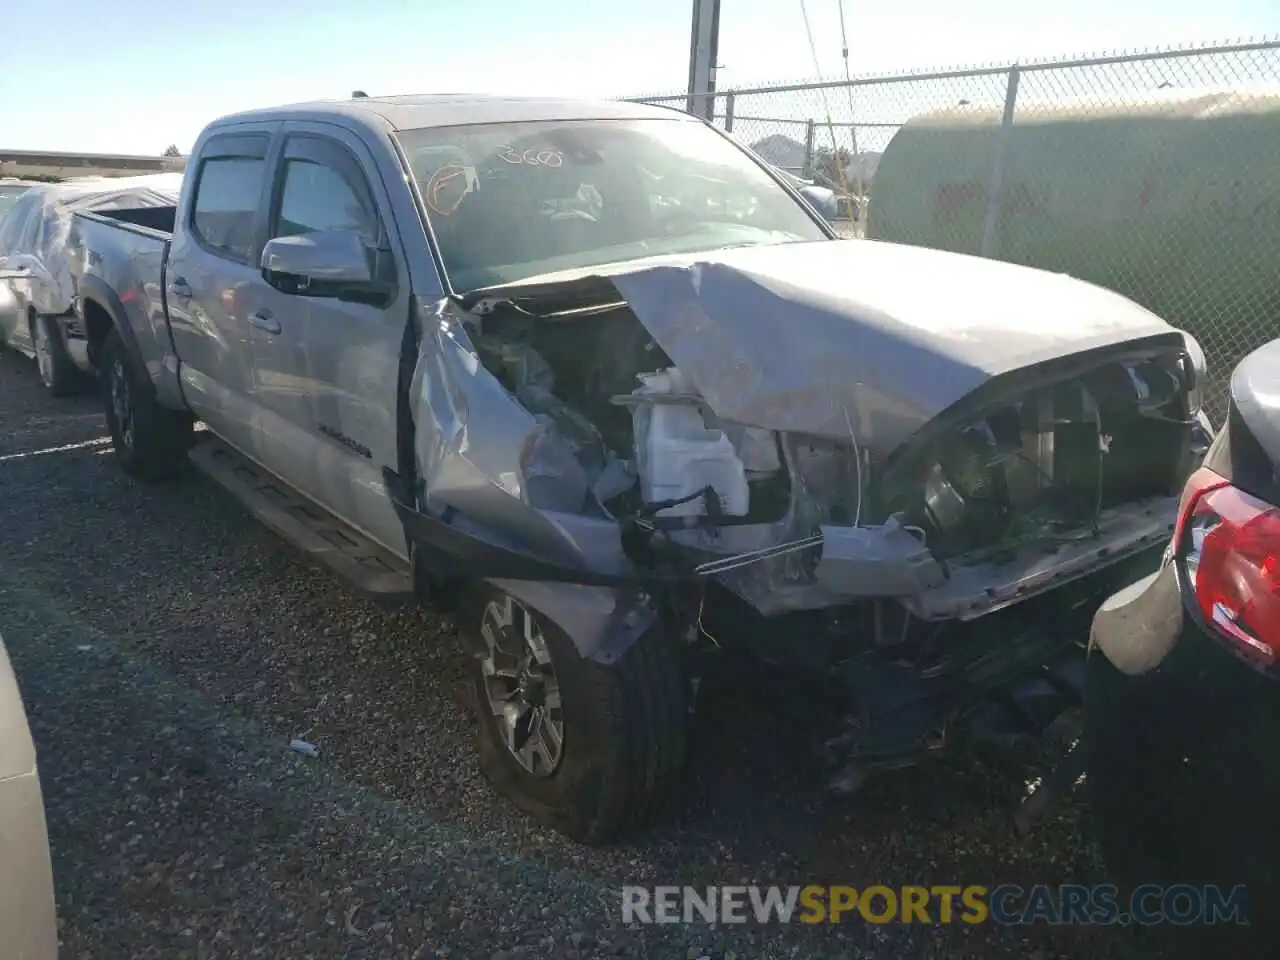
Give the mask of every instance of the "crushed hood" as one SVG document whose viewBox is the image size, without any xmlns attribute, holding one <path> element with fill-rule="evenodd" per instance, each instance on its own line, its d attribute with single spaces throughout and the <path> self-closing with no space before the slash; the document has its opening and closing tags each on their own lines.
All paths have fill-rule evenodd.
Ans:
<svg viewBox="0 0 1280 960">
<path fill-rule="evenodd" d="M 891 451 L 936 416 L 991 379 L 1050 359 L 1163 335 L 1173 340 L 1181 335 L 1156 315 L 1122 296 L 1067 276 L 970 256 L 875 241 L 828 241 L 738 248 L 546 275 L 500 289 L 500 295 L 521 299 L 590 281 L 611 283 L 649 333 L 722 418 L 776 430 L 846 439 L 854 431 L 860 444 L 883 453 Z"/>
</svg>

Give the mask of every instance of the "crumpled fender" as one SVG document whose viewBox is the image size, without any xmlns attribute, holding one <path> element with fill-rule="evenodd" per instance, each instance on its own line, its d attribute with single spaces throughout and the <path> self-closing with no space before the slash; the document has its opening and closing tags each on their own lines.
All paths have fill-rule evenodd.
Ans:
<svg viewBox="0 0 1280 960">
<path fill-rule="evenodd" d="M 387 471 L 384 479 L 409 541 L 426 552 L 428 568 L 445 577 L 472 577 L 487 580 L 551 620 L 569 636 L 581 656 L 606 663 L 614 662 L 652 626 L 658 614 L 638 572 L 624 553 L 618 523 L 610 517 L 571 513 L 532 504 L 526 478 L 529 469 L 537 469 L 542 480 L 560 463 L 568 462 L 555 436 L 525 410 L 482 365 L 459 314 L 450 300 L 419 306 L 419 336 L 406 336 L 405 349 L 417 351 L 401 365 L 400 473 Z M 552 499 L 586 500 L 586 488 L 563 491 Z M 565 488 L 582 481 L 571 471 L 563 471 Z"/>
</svg>

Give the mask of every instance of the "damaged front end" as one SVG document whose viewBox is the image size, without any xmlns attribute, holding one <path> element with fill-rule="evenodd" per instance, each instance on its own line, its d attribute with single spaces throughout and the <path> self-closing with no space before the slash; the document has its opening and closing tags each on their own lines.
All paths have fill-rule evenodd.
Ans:
<svg viewBox="0 0 1280 960">
<path fill-rule="evenodd" d="M 695 649 L 734 640 L 768 660 L 823 676 L 852 702 L 852 722 L 831 741 L 846 786 L 869 767 L 899 765 L 945 743 L 959 726 L 996 733 L 1039 731 L 1078 699 L 1078 655 L 1094 608 L 1111 590 L 1155 562 L 1172 529 L 1178 492 L 1210 440 L 1199 402 L 1204 360 L 1194 341 L 1119 297 L 1063 278 L 956 257 L 926 265 L 964 271 L 965 283 L 1005 291 L 988 311 L 924 302 L 894 290 L 872 262 L 859 301 L 835 292 L 852 285 L 847 271 L 819 262 L 855 245 L 795 245 L 793 250 L 735 251 L 693 262 L 659 262 L 496 289 L 420 306 L 402 370 L 400 470 L 387 476 L 426 590 L 469 576 L 489 580 L 562 626 L 583 656 L 612 663 L 660 617 Z M 1044 306 L 1046 332 L 1027 333 L 1024 310 L 1050 282 L 1076 299 Z M 953 322 L 930 329 L 929 309 L 950 311 Z"/>
</svg>

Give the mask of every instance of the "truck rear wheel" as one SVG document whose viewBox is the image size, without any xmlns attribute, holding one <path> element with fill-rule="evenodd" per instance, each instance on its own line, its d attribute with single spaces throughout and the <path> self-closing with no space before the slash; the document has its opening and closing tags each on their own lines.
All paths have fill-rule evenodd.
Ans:
<svg viewBox="0 0 1280 960">
<path fill-rule="evenodd" d="M 151 385 L 137 375 L 118 332 L 112 329 L 106 338 L 101 355 L 103 399 L 107 422 L 116 455 L 125 473 L 147 480 L 167 479 L 182 473 L 189 463 L 187 456 L 193 437 L 194 423 L 189 415 L 166 409 L 158 403 Z"/>
<path fill-rule="evenodd" d="M 688 718 L 679 653 L 659 626 L 639 640 L 617 663 L 606 665 L 583 658 L 562 629 L 508 594 L 484 583 L 469 589 L 456 613 L 470 648 L 479 720 L 478 738 L 481 770 L 496 789 L 536 820 L 583 843 L 602 843 L 646 826 L 670 804 L 683 772 Z"/>
</svg>

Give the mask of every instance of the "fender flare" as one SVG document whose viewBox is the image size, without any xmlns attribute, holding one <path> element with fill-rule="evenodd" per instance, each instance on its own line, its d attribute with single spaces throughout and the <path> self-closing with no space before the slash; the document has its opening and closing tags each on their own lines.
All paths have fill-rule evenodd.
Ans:
<svg viewBox="0 0 1280 960">
<path fill-rule="evenodd" d="M 123 343 L 128 357 L 140 382 L 150 384 L 151 380 L 135 333 L 127 320 L 127 312 L 117 294 L 101 279 L 91 276 L 79 278 L 77 291 L 81 304 L 80 315 L 83 320 L 83 304 L 88 301 L 93 301 L 106 312 Z"/>
<path fill-rule="evenodd" d="M 1163 562 L 1157 571 L 1128 585 L 1109 597 L 1095 613 L 1089 640 L 1089 654 L 1101 656 L 1122 673 L 1131 677 L 1147 674 L 1159 668 L 1177 645 L 1182 632 L 1184 615 L 1178 578 L 1172 564 Z"/>
<path fill-rule="evenodd" d="M 485 539 L 480 534 L 456 529 L 447 521 L 415 510 L 406 504 L 402 480 L 388 468 L 383 468 L 385 490 L 401 520 L 415 564 L 426 562 L 420 550 L 428 551 L 455 576 L 485 580 L 549 618 L 568 635 L 582 657 L 606 664 L 615 663 L 661 619 L 652 592 L 685 578 L 678 575 L 604 574 L 582 568 L 570 567 L 509 544 Z"/>
<path fill-rule="evenodd" d="M 491 578 L 486 582 L 529 606 L 550 620 L 568 636 L 581 657 L 606 665 L 614 664 L 653 629 L 662 626 L 658 609 L 652 597 L 643 590 L 544 581 L 507 580 Z"/>
</svg>

